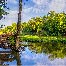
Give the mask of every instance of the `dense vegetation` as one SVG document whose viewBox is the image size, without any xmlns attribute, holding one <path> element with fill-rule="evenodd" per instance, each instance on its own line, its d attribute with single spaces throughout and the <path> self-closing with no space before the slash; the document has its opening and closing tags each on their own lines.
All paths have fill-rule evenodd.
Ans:
<svg viewBox="0 0 66 66">
<path fill-rule="evenodd" d="M 29 42 L 37 42 L 50 43 L 59 43 L 66 44 L 66 38 L 65 37 L 61 37 L 51 36 L 47 36 L 49 37 L 44 36 L 40 37 L 42 36 L 39 37 L 35 35 L 36 36 L 28 35 L 24 35 L 26 36 L 21 36 L 20 40 L 26 41 Z"/>
<path fill-rule="evenodd" d="M 0 35 L 3 34 L 13 33 L 14 35 L 16 32 L 16 23 L 14 23 L 10 26 L 6 26 L 8 27 L 2 28 L 0 30 Z"/>
<path fill-rule="evenodd" d="M 54 43 L 56 41 L 57 42 L 66 43 L 66 37 L 65 39 L 66 33 L 66 15 L 63 11 L 63 13 L 55 13 L 54 11 L 50 11 L 48 14 L 42 17 L 36 17 L 32 18 L 27 22 L 23 22 L 21 25 L 21 33 L 20 37 L 21 35 L 21 40 L 26 40 L 24 41 L 28 40 L 26 41 L 32 41 L 37 42 L 35 41 L 42 42 L 48 42 L 50 38 L 50 42 L 52 42 L 54 38 Z M 2 29 L 0 29 L 0 34 L 6 33 L 7 34 L 11 33 L 14 34 L 17 32 L 16 25 L 16 23 L 13 23 L 12 26 L 8 26 Z"/>
<path fill-rule="evenodd" d="M 54 11 L 50 11 L 46 16 L 33 18 L 26 23 L 27 22 L 23 23 L 22 24 L 22 34 L 34 35 L 43 36 L 66 36 L 66 14 L 64 13 L 55 13 Z"/>
<path fill-rule="evenodd" d="M 32 35 L 45 36 L 66 36 L 66 14 L 64 13 L 55 13 L 54 11 L 50 11 L 48 14 L 42 17 L 36 17 L 32 18 L 27 22 L 23 22 L 21 25 L 22 28 L 21 29 L 23 30 L 21 31 L 23 35 Z M 15 32 L 16 27 L 15 29 L 16 25 L 16 23 L 13 23 L 12 26 L 8 26 L 3 29 L 0 29 L 0 32 L 3 31 L 3 33 L 11 32 Z"/>
</svg>

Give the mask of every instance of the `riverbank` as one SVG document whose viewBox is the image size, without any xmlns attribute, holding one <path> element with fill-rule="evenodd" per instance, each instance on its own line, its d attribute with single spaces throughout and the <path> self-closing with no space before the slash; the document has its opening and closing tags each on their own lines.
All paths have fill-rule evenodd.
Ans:
<svg viewBox="0 0 66 66">
<path fill-rule="evenodd" d="M 57 42 L 61 43 L 66 44 L 66 38 L 61 36 L 62 37 L 54 36 L 47 36 L 49 37 L 45 36 L 41 36 L 41 37 L 34 35 L 36 36 L 28 35 L 24 35 L 26 36 L 21 36 L 20 39 L 20 41 L 24 41 L 31 42 L 38 42 L 51 43 L 59 43 Z"/>
</svg>

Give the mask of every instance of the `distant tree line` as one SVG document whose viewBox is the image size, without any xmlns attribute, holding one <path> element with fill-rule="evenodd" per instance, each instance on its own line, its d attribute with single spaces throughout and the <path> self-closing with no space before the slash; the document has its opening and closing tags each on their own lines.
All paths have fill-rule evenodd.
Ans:
<svg viewBox="0 0 66 66">
<path fill-rule="evenodd" d="M 22 35 L 32 35 L 45 36 L 66 36 L 66 15 L 63 11 L 62 13 L 57 13 L 53 11 L 49 11 L 51 12 L 48 12 L 48 14 L 42 17 L 36 17 L 32 18 L 27 22 L 23 22 L 21 25 L 21 31 Z M 15 33 L 16 31 L 16 23 L 12 24 L 12 26 L 7 26 L 7 27 L 3 29 L 4 33 L 11 32 L 11 31 Z"/>
</svg>

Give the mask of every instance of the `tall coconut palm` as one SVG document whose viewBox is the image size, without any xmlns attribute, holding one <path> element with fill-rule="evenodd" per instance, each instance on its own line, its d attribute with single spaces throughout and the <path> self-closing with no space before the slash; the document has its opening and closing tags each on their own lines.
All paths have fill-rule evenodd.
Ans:
<svg viewBox="0 0 66 66">
<path fill-rule="evenodd" d="M 16 40 L 16 49 L 18 49 L 19 45 L 19 36 L 21 29 L 21 18 L 22 6 L 22 0 L 19 0 L 19 9 L 18 18 L 17 27 Z"/>
</svg>

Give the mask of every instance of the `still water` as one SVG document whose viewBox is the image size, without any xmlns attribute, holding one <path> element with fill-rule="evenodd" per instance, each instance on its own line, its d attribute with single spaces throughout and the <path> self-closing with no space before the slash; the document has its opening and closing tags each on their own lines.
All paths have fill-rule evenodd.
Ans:
<svg viewBox="0 0 66 66">
<path fill-rule="evenodd" d="M 66 66 L 66 44 L 59 44 L 61 43 L 55 44 L 51 44 L 37 43 L 26 42 L 22 42 L 21 51 L 20 52 L 16 52 L 12 51 L 9 49 L 0 48 L 0 62 L 0 66 L 18 66 L 16 65 L 21 66 Z M 5 54 L 4 52 L 2 53 L 1 51 L 5 51 Z"/>
</svg>

